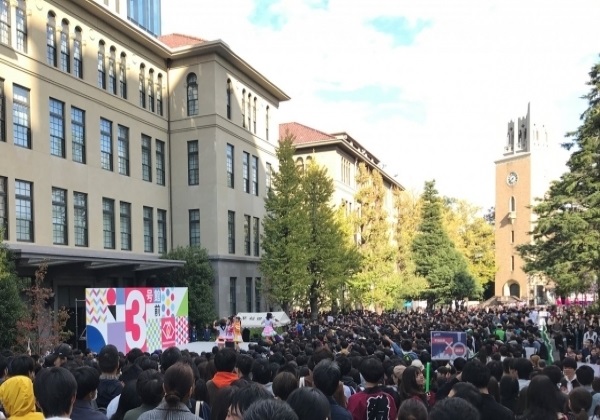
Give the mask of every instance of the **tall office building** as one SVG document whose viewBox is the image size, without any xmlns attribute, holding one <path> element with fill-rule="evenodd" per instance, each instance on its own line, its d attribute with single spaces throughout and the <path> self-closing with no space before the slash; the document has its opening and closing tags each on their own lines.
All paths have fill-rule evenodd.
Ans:
<svg viewBox="0 0 600 420">
<path fill-rule="evenodd" d="M 135 25 L 143 29 L 154 36 L 161 36 L 161 0 L 93 0 L 106 6 L 110 10 Z"/>
</svg>

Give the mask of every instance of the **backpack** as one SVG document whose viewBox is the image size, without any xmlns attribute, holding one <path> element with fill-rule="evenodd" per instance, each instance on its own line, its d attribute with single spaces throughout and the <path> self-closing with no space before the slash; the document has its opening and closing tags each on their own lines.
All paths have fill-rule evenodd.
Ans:
<svg viewBox="0 0 600 420">
<path fill-rule="evenodd" d="M 413 360 L 417 359 L 417 356 L 413 351 L 404 353 L 403 358 L 403 360 L 408 364 L 406 365 L 410 366 Z"/>
</svg>

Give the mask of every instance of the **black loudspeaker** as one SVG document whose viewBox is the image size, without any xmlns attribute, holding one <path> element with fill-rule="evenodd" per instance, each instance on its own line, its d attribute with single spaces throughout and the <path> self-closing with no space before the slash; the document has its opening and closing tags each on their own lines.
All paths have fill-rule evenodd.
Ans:
<svg viewBox="0 0 600 420">
<path fill-rule="evenodd" d="M 246 328 L 243 328 L 242 333 L 242 338 L 244 342 L 250 342 L 250 329 Z"/>
<path fill-rule="evenodd" d="M 225 347 L 228 348 L 235 348 L 235 343 L 232 341 L 226 341 L 225 343 Z"/>
</svg>

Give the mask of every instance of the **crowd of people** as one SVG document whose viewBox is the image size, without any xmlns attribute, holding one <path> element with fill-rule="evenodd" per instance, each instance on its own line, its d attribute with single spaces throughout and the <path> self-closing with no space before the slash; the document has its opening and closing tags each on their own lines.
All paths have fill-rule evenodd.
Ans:
<svg viewBox="0 0 600 420">
<path fill-rule="evenodd" d="M 210 352 L 199 354 L 173 347 L 150 353 L 135 348 L 124 355 L 110 343 L 97 354 L 75 350 L 63 343 L 45 357 L 14 354 L 5 350 L 0 357 L 0 400 L 3 415 L 8 419 L 139 420 L 452 420 L 489 420 L 500 419 L 539 420 L 560 419 L 579 420 L 600 419 L 600 381 L 596 367 L 600 364 L 599 317 L 579 308 L 499 308 L 492 309 L 439 310 L 381 314 L 359 311 L 339 315 L 323 314 L 313 320 L 309 313 L 290 313 L 292 322 L 282 331 L 271 316 L 265 326 L 264 335 L 245 350 L 219 343 Z M 467 333 L 467 355 L 451 360 L 431 360 L 431 331 L 458 331 Z M 214 323 L 215 328 L 228 328 L 228 321 Z M 235 325 L 237 337 L 242 327 Z"/>
</svg>

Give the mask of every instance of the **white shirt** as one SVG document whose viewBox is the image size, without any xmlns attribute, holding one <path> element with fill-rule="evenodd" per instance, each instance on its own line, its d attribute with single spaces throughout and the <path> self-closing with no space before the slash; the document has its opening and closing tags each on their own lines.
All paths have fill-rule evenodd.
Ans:
<svg viewBox="0 0 600 420">
<path fill-rule="evenodd" d="M 118 408 L 120 398 L 120 394 L 111 400 L 107 407 L 106 411 L 106 415 L 109 420 L 116 412 Z"/>
</svg>

